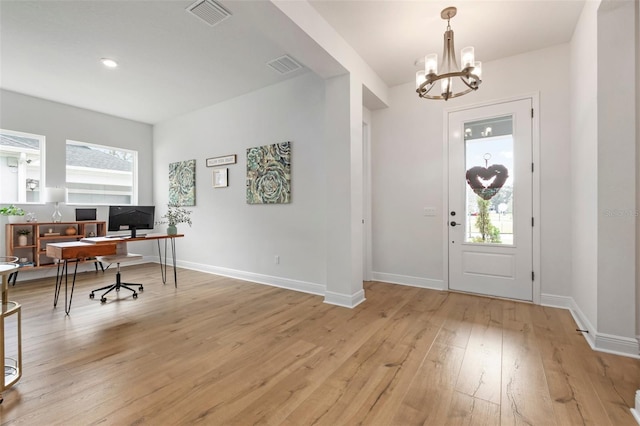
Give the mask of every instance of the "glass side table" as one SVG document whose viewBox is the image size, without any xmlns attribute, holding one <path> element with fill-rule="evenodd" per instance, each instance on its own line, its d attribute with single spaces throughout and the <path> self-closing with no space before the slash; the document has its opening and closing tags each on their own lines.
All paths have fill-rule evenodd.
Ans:
<svg viewBox="0 0 640 426">
<path fill-rule="evenodd" d="M 19 303 L 8 300 L 8 289 L 9 275 L 17 271 L 19 265 L 6 261 L 7 258 L 0 258 L 0 273 L 2 280 L 0 307 L 0 335 L 1 339 L 0 350 L 0 360 L 3 360 L 4 370 L 4 377 L 0 385 L 0 404 L 3 400 L 2 393 L 16 384 L 21 377 L 22 373 L 21 315 L 21 307 Z M 5 328 L 5 319 L 16 314 L 16 334 L 17 350 L 15 358 L 5 356 L 6 351 Z"/>
</svg>

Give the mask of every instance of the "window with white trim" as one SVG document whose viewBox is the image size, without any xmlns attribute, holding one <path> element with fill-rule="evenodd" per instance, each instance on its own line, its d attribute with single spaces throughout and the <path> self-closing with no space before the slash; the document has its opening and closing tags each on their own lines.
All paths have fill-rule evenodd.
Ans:
<svg viewBox="0 0 640 426">
<path fill-rule="evenodd" d="M 9 130 L 0 129 L 0 183 L 0 203 L 4 204 L 15 203 L 37 203 L 42 202 L 41 192 L 44 187 L 44 180 L 45 136 Z"/>
<path fill-rule="evenodd" d="M 67 140 L 66 145 L 66 176 L 67 204 L 130 205 L 137 204 L 137 151 L 130 150 L 75 141 Z"/>
</svg>

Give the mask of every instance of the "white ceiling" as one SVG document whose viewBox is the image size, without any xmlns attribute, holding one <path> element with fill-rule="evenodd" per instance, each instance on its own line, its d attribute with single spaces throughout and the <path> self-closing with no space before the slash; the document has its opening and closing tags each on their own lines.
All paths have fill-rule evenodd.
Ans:
<svg viewBox="0 0 640 426">
<path fill-rule="evenodd" d="M 450 21 L 458 57 L 462 48 L 466 46 L 474 46 L 476 59 L 484 62 L 498 59 L 567 42 L 570 40 L 584 4 L 584 0 L 509 0 L 487 1 L 483 0 L 361 1 L 333 1 L 311 0 L 312 5 L 365 60 L 390 87 L 414 80 L 416 71 L 415 60 L 421 58 L 430 53 L 437 53 L 441 59 L 446 21 L 441 18 L 440 13 L 445 7 L 454 6 L 458 8 L 457 15 Z"/>
<path fill-rule="evenodd" d="M 10 90 L 147 123 L 154 123 L 210 105 L 307 72 L 306 68 L 285 76 L 279 75 L 264 64 L 286 53 L 326 76 L 343 73 L 342 67 L 268 1 L 220 0 L 231 13 L 231 17 L 212 28 L 184 11 L 194 0 L 118 1 L 107 0 L 57 1 L 0 0 L 0 87 Z M 414 80 L 416 59 L 430 52 L 441 54 L 443 33 L 447 23 L 440 18 L 440 10 L 447 6 L 458 6 L 458 14 L 451 22 L 457 50 L 467 45 L 476 46 L 476 60 L 489 61 L 569 41 L 585 0 L 437 1 L 433 0 L 413 1 L 342 1 L 312 0 L 311 4 L 361 56 L 389 87 Z M 121 64 L 116 70 L 105 69 L 98 61 L 101 57 L 111 57 Z"/>
</svg>

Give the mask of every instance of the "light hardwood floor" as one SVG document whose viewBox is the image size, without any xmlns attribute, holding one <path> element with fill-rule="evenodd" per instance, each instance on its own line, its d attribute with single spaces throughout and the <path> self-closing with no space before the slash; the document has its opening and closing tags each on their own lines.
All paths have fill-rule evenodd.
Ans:
<svg viewBox="0 0 640 426">
<path fill-rule="evenodd" d="M 24 375 L 16 387 L 6 392 L 0 410 L 0 424 L 41 425 L 135 424 L 170 425 L 199 423 L 210 425 L 460 425 L 636 425 L 629 411 L 640 383 L 640 360 L 593 352 L 579 333 L 568 311 L 508 301 L 373 282 L 365 284 L 367 301 L 353 310 L 327 305 L 321 297 L 180 269 L 179 288 L 159 283 L 158 264 L 123 267 L 124 281 L 144 283 L 145 289 L 135 301 L 125 289 L 105 304 L 88 298 L 90 290 L 112 282 L 115 271 L 80 274 L 70 316 L 65 316 L 63 306 L 53 309 L 53 279 L 23 282 L 10 289 L 11 299 L 23 304 Z"/>
</svg>

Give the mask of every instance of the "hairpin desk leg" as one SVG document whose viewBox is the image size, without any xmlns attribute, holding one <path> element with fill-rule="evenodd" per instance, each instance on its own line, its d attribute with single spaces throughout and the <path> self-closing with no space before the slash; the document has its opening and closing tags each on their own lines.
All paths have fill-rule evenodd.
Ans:
<svg viewBox="0 0 640 426">
<path fill-rule="evenodd" d="M 62 262 L 62 268 L 60 267 L 61 263 L 58 263 L 56 278 L 56 282 L 54 294 L 54 307 L 56 307 L 59 298 L 59 294 L 61 289 L 63 277 L 64 277 L 65 289 L 65 313 L 68 315 L 70 311 L 74 288 L 75 288 L 75 282 L 77 273 L 78 259 L 64 259 Z M 75 265 L 72 282 L 72 287 L 70 293 L 68 293 L 68 264 L 69 260 L 75 260 Z"/>
<path fill-rule="evenodd" d="M 172 259 L 173 263 L 174 281 L 174 285 L 176 289 L 177 287 L 177 276 L 176 259 L 175 242 L 175 238 L 171 238 L 171 243 Z M 165 241 L 165 247 L 166 245 L 166 239 Z"/>
<path fill-rule="evenodd" d="M 159 257 L 162 280 L 163 284 L 166 284 L 167 274 L 167 239 L 171 239 L 171 246 L 173 266 L 174 282 L 175 287 L 177 288 L 177 278 L 176 259 L 175 242 L 175 238 L 165 238 L 164 241 L 164 257 L 163 257 L 160 245 L 160 241 L 158 238 L 157 242 Z"/>
<path fill-rule="evenodd" d="M 62 283 L 62 276 L 63 276 L 66 263 L 66 259 L 65 261 L 58 261 L 57 268 L 56 276 L 56 280 L 54 292 L 54 305 L 53 303 L 54 308 L 56 307 L 59 296 L 60 290 Z M 62 266 L 62 271 L 61 269 Z"/>
<path fill-rule="evenodd" d="M 70 311 L 73 294 L 74 291 L 77 272 L 77 268 L 79 261 L 79 259 L 75 259 L 75 265 L 72 283 L 72 286 L 68 300 L 67 299 L 67 276 L 65 273 L 65 313 L 68 315 Z"/>
<path fill-rule="evenodd" d="M 163 284 L 166 284 L 166 240 L 165 243 L 165 260 L 163 263 L 163 257 L 161 252 L 160 241 L 158 238 L 157 243 L 158 251 L 159 255 L 160 267 L 162 280 Z"/>
</svg>

